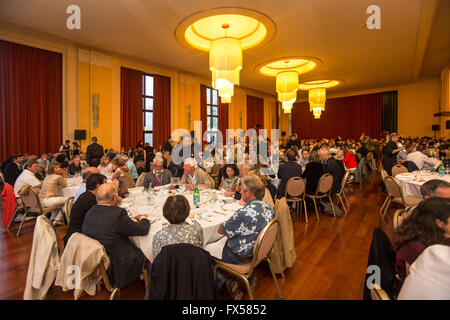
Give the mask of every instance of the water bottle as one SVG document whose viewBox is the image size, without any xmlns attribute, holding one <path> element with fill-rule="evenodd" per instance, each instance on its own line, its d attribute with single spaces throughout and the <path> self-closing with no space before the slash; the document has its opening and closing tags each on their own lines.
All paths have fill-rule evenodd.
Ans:
<svg viewBox="0 0 450 320">
<path fill-rule="evenodd" d="M 193 195 L 193 203 L 194 207 L 198 208 L 200 204 L 200 194 L 199 189 L 197 184 L 195 184 L 195 189 Z"/>
<path fill-rule="evenodd" d="M 445 168 L 443 164 L 443 161 L 441 161 L 441 163 L 438 169 L 439 174 L 441 177 L 445 177 Z"/>
</svg>

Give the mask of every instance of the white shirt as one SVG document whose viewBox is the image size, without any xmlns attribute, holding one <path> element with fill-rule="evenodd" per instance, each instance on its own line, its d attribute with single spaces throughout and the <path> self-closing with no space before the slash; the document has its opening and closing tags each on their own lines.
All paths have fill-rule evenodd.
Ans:
<svg viewBox="0 0 450 320">
<path fill-rule="evenodd" d="M 450 300 L 450 246 L 442 245 L 432 245 L 424 250 L 422 253 L 411 266 L 410 273 L 407 277 L 403 285 L 399 295 L 398 300 Z"/>
<path fill-rule="evenodd" d="M 189 176 L 191 175 L 188 176 L 190 177 L 192 181 L 192 185 L 193 183 L 195 186 L 196 182 L 195 172 L 193 176 Z"/>
<path fill-rule="evenodd" d="M 33 187 L 39 186 L 41 183 L 32 172 L 27 169 L 26 168 L 19 176 L 16 181 L 14 185 L 14 190 L 16 197 L 19 197 L 18 191 L 25 185 L 29 185 Z"/>
<path fill-rule="evenodd" d="M 430 158 L 421 152 L 419 151 L 415 151 L 408 154 L 407 159 L 409 161 L 411 161 L 415 163 L 419 169 L 422 169 L 425 163 L 431 166 L 432 167 L 436 167 L 436 162 L 434 159 Z"/>
</svg>

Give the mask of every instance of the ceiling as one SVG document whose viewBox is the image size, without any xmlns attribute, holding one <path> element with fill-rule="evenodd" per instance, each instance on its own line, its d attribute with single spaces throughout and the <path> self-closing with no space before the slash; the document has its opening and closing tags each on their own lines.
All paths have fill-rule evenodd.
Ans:
<svg viewBox="0 0 450 320">
<path fill-rule="evenodd" d="M 277 29 L 274 38 L 263 46 L 244 51 L 240 85 L 275 95 L 275 79 L 255 73 L 255 67 L 262 62 L 279 57 L 294 56 L 312 56 L 324 62 L 320 68 L 301 76 L 300 81 L 335 78 L 344 80 L 346 84 L 329 90 L 335 93 L 346 91 L 392 86 L 414 81 L 414 69 L 419 56 L 422 76 L 438 76 L 442 67 L 449 62 L 450 16 L 449 0 L 421 0 L 254 0 L 240 1 L 229 0 L 225 3 L 229 7 L 243 7 L 259 11 L 272 19 Z M 86 45 L 142 58 L 152 62 L 173 67 L 209 77 L 208 54 L 189 49 L 181 45 L 175 37 L 176 26 L 185 18 L 200 11 L 224 6 L 224 0 L 32 0 L 0 0 L 0 20 L 24 26 Z M 425 24 L 423 6 L 432 2 L 439 6 L 429 24 L 429 28 L 422 54 L 417 54 L 420 50 L 418 35 Z M 66 7 L 75 3 L 81 7 L 81 30 L 70 30 L 66 28 Z M 369 30 L 364 26 L 368 15 L 365 10 L 374 3 L 381 7 L 381 30 Z"/>
</svg>

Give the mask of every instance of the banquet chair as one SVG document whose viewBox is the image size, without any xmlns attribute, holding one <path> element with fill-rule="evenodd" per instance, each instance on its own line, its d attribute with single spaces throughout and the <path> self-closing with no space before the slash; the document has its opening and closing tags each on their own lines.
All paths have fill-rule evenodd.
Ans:
<svg viewBox="0 0 450 320">
<path fill-rule="evenodd" d="M 5 180 L 3 173 L 0 171 L 0 180 L 4 183 L 6 183 Z"/>
<path fill-rule="evenodd" d="M 116 287 L 113 287 L 111 284 L 104 264 L 103 261 L 100 261 L 99 266 L 101 272 L 102 278 L 103 283 L 107 291 L 111 292 L 109 299 L 110 300 L 119 300 L 120 298 L 120 288 Z M 97 284 L 97 288 L 98 292 L 101 292 L 101 284 L 99 281 Z"/>
<path fill-rule="evenodd" d="M 372 289 L 370 289 L 370 292 L 372 300 L 390 300 L 389 295 L 381 288 L 378 285 L 374 284 Z"/>
<path fill-rule="evenodd" d="M 215 183 L 215 187 L 217 187 L 219 184 L 219 179 L 220 165 L 216 163 L 211 167 L 210 177 L 213 178 L 213 179 Z"/>
<path fill-rule="evenodd" d="M 392 176 L 395 177 L 396 177 L 396 175 L 403 173 L 408 173 L 408 171 L 406 167 L 402 165 L 398 164 L 397 164 L 392 167 Z"/>
<path fill-rule="evenodd" d="M 136 182 L 135 187 L 142 187 L 144 184 L 144 180 L 147 173 L 146 172 L 142 172 L 144 173 L 141 173 Z"/>
<path fill-rule="evenodd" d="M 371 171 L 376 171 L 376 165 L 374 157 L 372 152 L 369 152 L 366 157 L 367 164 L 369 167 Z"/>
<path fill-rule="evenodd" d="M 404 208 L 409 208 L 417 205 L 424 199 L 408 196 L 404 196 L 403 191 L 401 187 L 395 178 L 391 176 L 387 176 L 385 179 L 385 183 L 388 194 L 387 202 L 384 207 L 383 214 L 382 212 L 381 220 L 383 220 L 386 213 L 389 207 L 391 202 L 395 202 L 400 204 L 404 206 Z"/>
<path fill-rule="evenodd" d="M 256 241 L 251 262 L 241 265 L 226 263 L 219 260 L 215 260 L 216 263 L 214 267 L 214 278 L 216 281 L 217 269 L 223 270 L 242 280 L 245 284 L 249 296 L 251 300 L 255 300 L 248 280 L 252 275 L 256 266 L 263 260 L 267 262 L 278 293 L 279 300 L 283 298 L 276 276 L 274 272 L 270 256 L 271 251 L 275 241 L 278 230 L 278 220 L 274 218 L 261 230 Z"/>
<path fill-rule="evenodd" d="M 64 206 L 64 212 L 67 225 L 69 225 L 70 221 L 70 215 L 74 202 L 74 197 L 69 197 L 65 203 Z"/>
<path fill-rule="evenodd" d="M 296 208 L 297 218 L 299 215 L 299 208 L 301 214 L 302 208 L 302 203 L 305 210 L 305 219 L 308 224 L 308 220 L 307 211 L 305 197 L 306 184 L 305 180 L 300 177 L 294 177 L 289 179 L 286 185 L 286 189 L 284 197 L 285 197 L 287 202 L 294 203 L 296 204 Z"/>
<path fill-rule="evenodd" d="M 40 200 L 38 192 L 36 189 L 29 185 L 25 185 L 20 189 L 18 193 L 20 196 L 25 209 L 25 213 L 23 217 L 16 236 L 19 237 L 20 232 L 22 228 L 24 222 L 28 214 L 32 213 L 30 212 L 37 213 L 43 215 L 55 210 L 61 210 L 63 207 L 63 205 L 48 207 L 43 207 Z"/>
<path fill-rule="evenodd" d="M 330 201 L 331 206 L 334 216 L 336 217 L 334 206 L 331 196 L 331 194 L 333 183 L 333 179 L 334 179 L 332 175 L 328 173 L 326 173 L 321 177 L 317 186 L 316 191 L 314 195 L 306 194 L 306 198 L 307 197 L 313 200 L 316 214 L 319 222 L 319 216 L 318 211 L 317 204 L 316 200 L 328 197 Z"/>
<path fill-rule="evenodd" d="M 396 210 L 394 215 L 393 218 L 393 223 L 394 231 L 396 231 L 398 227 L 398 218 L 408 210 L 404 209 L 399 209 L 397 210 Z"/>
<path fill-rule="evenodd" d="M 342 205 L 345 212 L 345 217 L 347 213 L 347 212 L 350 208 L 350 206 L 344 191 L 344 189 L 347 183 L 350 173 L 349 171 L 346 171 L 341 183 L 341 187 L 339 191 L 336 195 L 339 199 Z M 344 198 L 347 205 L 347 206 L 344 204 L 343 199 Z M 348 205 L 348 209 L 347 207 Z"/>
</svg>

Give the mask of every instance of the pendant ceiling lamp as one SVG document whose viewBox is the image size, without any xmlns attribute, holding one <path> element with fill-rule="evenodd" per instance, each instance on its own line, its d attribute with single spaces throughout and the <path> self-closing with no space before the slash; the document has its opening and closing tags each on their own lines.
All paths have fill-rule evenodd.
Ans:
<svg viewBox="0 0 450 320">
<path fill-rule="evenodd" d="M 276 88 L 278 99 L 278 101 L 282 102 L 283 109 L 285 113 L 290 113 L 292 109 L 293 105 L 297 98 L 297 91 L 299 87 L 299 75 L 313 70 L 321 63 L 318 59 L 307 57 L 287 57 L 285 58 L 279 58 L 263 63 L 256 67 L 256 71 L 264 75 L 269 76 L 276 77 Z"/>
<path fill-rule="evenodd" d="M 271 19 L 264 15 L 256 11 L 242 8 L 217 8 L 219 9 L 208 10 L 195 14 L 183 20 L 178 26 L 176 30 L 176 34 L 177 38 L 183 45 L 203 51 L 209 52 L 209 70 L 211 71 L 212 83 L 212 87 L 218 90 L 223 103 L 229 103 L 234 93 L 234 86 L 240 84 L 240 72 L 243 67 L 243 51 L 247 49 L 261 45 L 271 39 L 275 33 L 275 25 Z"/>
<path fill-rule="evenodd" d="M 310 81 L 299 84 L 299 89 L 304 90 L 308 90 L 308 101 L 310 105 L 310 111 L 313 112 L 314 119 L 320 119 L 321 114 L 325 111 L 326 93 L 326 88 L 331 88 L 343 83 L 343 80 L 313 80 L 315 81 Z"/>
</svg>

